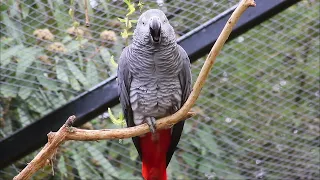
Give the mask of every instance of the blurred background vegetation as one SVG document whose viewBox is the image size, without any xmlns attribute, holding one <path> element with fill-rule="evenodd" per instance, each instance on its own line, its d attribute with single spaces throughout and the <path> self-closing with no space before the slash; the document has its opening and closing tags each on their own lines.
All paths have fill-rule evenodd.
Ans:
<svg viewBox="0 0 320 180">
<path fill-rule="evenodd" d="M 320 176 L 319 132 L 320 128 L 319 100 L 320 96 L 319 81 L 319 27 L 319 1 L 311 0 L 304 0 L 226 44 L 214 67 L 205 87 L 194 109 L 199 114 L 187 121 L 183 133 L 182 139 L 168 169 L 169 179 L 315 179 Z M 31 0 L 19 1 L 7 0 L 0 3 L 1 64 L 0 111 L 0 138 L 4 138 L 71 100 L 76 96 L 115 74 L 116 66 L 112 59 L 116 61 L 127 40 L 122 38 L 124 30 L 132 31 L 117 18 L 126 19 L 128 1 L 105 1 L 93 0 L 89 1 L 90 27 L 85 27 L 84 1 L 44 0 Z M 120 142 L 118 140 L 94 142 L 66 142 L 58 152 L 53 167 L 47 167 L 37 173 L 34 179 L 141 179 L 138 155 L 129 138 Z M 159 8 L 166 12 L 179 37 L 236 4 L 237 0 L 204 1 L 200 0 L 191 1 L 143 1 L 142 11 L 151 8 Z M 110 114 L 106 112 L 81 127 L 87 129 L 120 128 L 109 119 Z M 12 179 L 34 156 L 36 152 L 0 171 L 0 179 Z M 192 66 L 193 78 L 197 78 L 205 57 L 195 62 Z M 135 21 L 140 14 L 139 1 L 135 1 L 135 10 L 128 18 Z M 120 105 L 112 108 L 114 115 L 121 111 Z"/>
</svg>

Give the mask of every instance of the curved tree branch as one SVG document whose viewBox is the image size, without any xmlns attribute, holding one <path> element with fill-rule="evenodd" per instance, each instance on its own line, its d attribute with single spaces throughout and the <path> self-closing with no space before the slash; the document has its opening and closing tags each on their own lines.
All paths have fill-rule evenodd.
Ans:
<svg viewBox="0 0 320 180">
<path fill-rule="evenodd" d="M 72 127 L 71 126 L 76 116 L 70 116 L 64 125 L 56 132 L 50 132 L 48 135 L 48 142 L 40 152 L 36 156 L 14 179 L 15 180 L 28 179 L 36 172 L 47 164 L 56 152 L 58 147 L 65 141 L 69 140 L 88 141 L 111 139 L 119 139 L 128 138 L 145 134 L 150 131 L 146 123 L 138 126 L 128 128 L 116 129 L 90 130 L 85 130 Z M 193 87 L 193 90 L 188 99 L 181 109 L 174 114 L 156 121 L 156 129 L 162 129 L 172 127 L 173 125 L 194 115 L 195 114 L 189 112 L 191 108 L 195 103 L 205 83 L 206 78 L 208 77 L 209 73 L 213 66 L 217 56 L 228 38 L 234 26 L 244 12 L 248 7 L 256 5 L 254 0 L 242 0 L 229 19 L 210 52 Z"/>
</svg>

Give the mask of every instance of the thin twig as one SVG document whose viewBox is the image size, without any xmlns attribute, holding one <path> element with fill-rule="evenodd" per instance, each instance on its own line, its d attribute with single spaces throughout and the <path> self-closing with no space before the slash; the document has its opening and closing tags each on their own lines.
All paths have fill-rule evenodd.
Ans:
<svg viewBox="0 0 320 180">
<path fill-rule="evenodd" d="M 89 27 L 90 25 L 88 11 L 88 0 L 84 0 L 85 2 L 85 18 L 86 22 L 85 23 L 86 27 Z"/>
<path fill-rule="evenodd" d="M 45 146 L 29 164 L 13 179 L 18 180 L 30 178 L 33 174 L 46 165 L 47 161 L 52 158 L 60 144 L 61 144 L 66 140 L 74 140 L 89 141 L 111 139 L 120 139 L 143 135 L 149 131 L 148 125 L 144 124 L 137 126 L 128 128 L 99 130 L 86 130 L 70 127 L 76 116 L 71 116 L 63 126 L 55 133 L 51 131 L 48 135 L 48 142 Z M 173 125 L 194 115 L 194 113 L 189 113 L 192 106 L 193 106 L 199 95 L 207 77 L 215 61 L 216 57 L 219 53 L 230 34 L 235 24 L 246 9 L 250 6 L 255 6 L 254 0 L 242 0 L 231 16 L 211 50 L 203 66 L 191 93 L 188 99 L 181 109 L 174 114 L 156 121 L 156 129 L 162 129 L 172 127 Z"/>
</svg>

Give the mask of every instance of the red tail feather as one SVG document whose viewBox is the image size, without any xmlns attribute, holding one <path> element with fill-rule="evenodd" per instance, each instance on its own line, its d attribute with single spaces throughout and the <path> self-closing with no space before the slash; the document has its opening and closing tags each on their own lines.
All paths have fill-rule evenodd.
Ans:
<svg viewBox="0 0 320 180">
<path fill-rule="evenodd" d="M 140 138 L 140 142 L 142 154 L 142 174 L 145 179 L 146 180 L 167 180 L 166 167 L 166 154 L 168 150 L 170 144 L 171 134 L 171 129 L 167 129 L 165 130 L 160 130 L 155 133 L 155 135 L 148 133 L 144 136 Z"/>
</svg>

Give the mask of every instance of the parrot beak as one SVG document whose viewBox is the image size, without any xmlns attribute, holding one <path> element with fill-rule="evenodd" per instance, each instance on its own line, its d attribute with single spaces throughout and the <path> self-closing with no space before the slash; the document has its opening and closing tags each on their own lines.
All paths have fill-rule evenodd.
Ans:
<svg viewBox="0 0 320 180">
<path fill-rule="evenodd" d="M 153 42 L 158 43 L 160 42 L 161 28 L 161 24 L 159 18 L 154 18 L 156 17 L 152 18 L 151 17 L 151 22 L 149 24 L 150 34 L 152 38 Z"/>
</svg>

